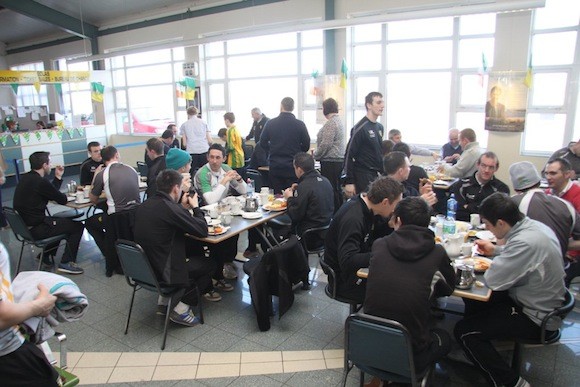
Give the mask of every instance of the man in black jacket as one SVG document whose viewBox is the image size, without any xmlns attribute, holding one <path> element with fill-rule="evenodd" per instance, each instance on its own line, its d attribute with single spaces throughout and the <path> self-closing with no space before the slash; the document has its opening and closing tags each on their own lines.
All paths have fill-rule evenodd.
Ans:
<svg viewBox="0 0 580 387">
<path fill-rule="evenodd" d="M 206 237 L 208 233 L 207 225 L 202 212 L 198 206 L 197 194 L 190 196 L 187 192 L 181 197 L 181 187 L 182 177 L 176 170 L 163 170 L 157 177 L 157 193 L 136 209 L 135 218 L 136 222 L 134 231 L 135 241 L 142 246 L 161 285 L 183 287 L 185 291 L 180 301 L 171 312 L 170 320 L 176 323 L 188 326 L 198 325 L 199 320 L 193 313 L 190 306 L 197 304 L 195 283 L 202 294 L 212 289 L 211 274 L 215 268 L 213 261 L 204 257 L 186 257 L 186 233 L 198 237 Z M 157 308 L 159 314 L 166 309 L 162 306 Z M 192 215 L 189 210 L 193 211 Z"/>
<path fill-rule="evenodd" d="M 259 108 L 256 107 L 251 110 L 251 115 L 253 119 L 252 127 L 249 133 L 246 138 L 246 142 L 251 139 L 254 138 L 255 143 L 260 142 L 261 134 L 266 124 L 269 120 L 269 118 L 263 114 Z"/>
<path fill-rule="evenodd" d="M 166 169 L 165 155 L 164 150 L 164 145 L 163 141 L 156 138 L 152 138 L 147 141 L 146 146 L 146 153 L 150 159 L 151 162 L 148 168 L 147 179 L 147 186 L 146 195 L 148 198 L 153 196 L 157 192 L 156 182 L 156 178 L 158 174 L 162 171 Z"/>
<path fill-rule="evenodd" d="M 359 304 L 363 303 L 365 295 L 366 281 L 358 278 L 356 273 L 359 269 L 368 267 L 371 255 L 371 247 L 375 238 L 375 217 L 387 218 L 391 215 L 396 205 L 401 199 L 404 189 L 402 184 L 389 177 L 381 176 L 375 180 L 369 185 L 368 192 L 353 198 L 343 205 L 336 213 L 332 221 L 325 240 L 325 254 L 324 259 L 327 264 L 335 270 L 337 283 L 331 286 L 337 286 L 337 295 L 354 301 Z"/>
<path fill-rule="evenodd" d="M 96 170 L 99 166 L 103 164 L 101 155 L 101 151 L 102 147 L 99 142 L 93 141 L 88 144 L 87 148 L 89 156 L 80 166 L 80 185 L 84 186 L 88 185 L 92 185 L 92 181 Z"/>
</svg>

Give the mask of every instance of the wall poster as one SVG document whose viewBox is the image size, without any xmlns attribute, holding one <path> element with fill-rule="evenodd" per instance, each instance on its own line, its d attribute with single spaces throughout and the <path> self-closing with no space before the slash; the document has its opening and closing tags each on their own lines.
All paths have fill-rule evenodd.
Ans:
<svg viewBox="0 0 580 387">
<path fill-rule="evenodd" d="M 488 99 L 485 106 L 485 130 L 505 132 L 524 132 L 525 121 L 528 93 L 528 88 L 524 82 L 526 76 L 526 72 L 510 72 L 493 72 L 489 74 L 488 91 Z"/>
</svg>

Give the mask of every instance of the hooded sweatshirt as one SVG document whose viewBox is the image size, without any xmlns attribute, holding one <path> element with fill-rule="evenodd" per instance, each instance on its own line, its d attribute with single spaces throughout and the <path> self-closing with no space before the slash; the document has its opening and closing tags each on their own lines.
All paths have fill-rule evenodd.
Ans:
<svg viewBox="0 0 580 387">
<path fill-rule="evenodd" d="M 400 228 L 388 236 L 375 240 L 372 249 L 364 308 L 365 313 L 398 321 L 408 329 L 412 337 L 414 353 L 419 353 L 427 349 L 431 342 L 430 333 L 430 300 L 434 297 L 450 295 L 454 291 L 455 275 L 449 258 L 442 245 L 435 245 L 433 232 L 427 228 L 413 225 L 407 225 Z"/>
</svg>

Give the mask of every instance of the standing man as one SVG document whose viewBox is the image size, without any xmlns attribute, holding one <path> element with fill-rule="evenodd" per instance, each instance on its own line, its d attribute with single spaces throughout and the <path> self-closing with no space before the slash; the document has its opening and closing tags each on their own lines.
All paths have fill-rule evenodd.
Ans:
<svg viewBox="0 0 580 387">
<path fill-rule="evenodd" d="M 77 266 L 76 262 L 80 241 L 85 227 L 81 222 L 77 222 L 67 218 L 53 218 L 45 215 L 48 201 L 54 201 L 64 206 L 67 202 L 66 194 L 59 191 L 62 184 L 62 177 L 64 173 L 64 167 L 56 166 L 52 183 L 47 178 L 51 171 L 50 152 L 35 152 L 30 155 L 29 159 L 31 171 L 21 176 L 18 184 L 15 189 L 13 202 L 14 208 L 18 211 L 34 238 L 42 239 L 62 234 L 67 234 L 68 249 L 65 249 L 59 265 L 57 271 L 70 274 L 81 274 L 85 271 Z M 41 258 L 45 264 L 52 264 L 47 256 Z M 56 247 L 57 243 L 46 248 Z"/>
<path fill-rule="evenodd" d="M 260 143 L 266 152 L 269 152 L 269 163 L 270 167 L 269 176 L 270 187 L 276 192 L 280 192 L 296 182 L 296 178 L 292 164 L 293 158 L 299 151 L 307 152 L 310 146 L 310 138 L 305 124 L 296 118 L 292 112 L 294 109 L 294 100 L 289 97 L 284 97 L 281 102 L 281 112 L 279 116 L 268 121 L 267 125 L 261 134 Z"/>
<path fill-rule="evenodd" d="M 253 119 L 253 123 L 250 131 L 246 138 L 246 142 L 254 137 L 255 144 L 256 143 L 260 142 L 261 134 L 266 124 L 270 119 L 264 115 L 259 108 L 256 107 L 251 110 L 251 115 Z"/>
<path fill-rule="evenodd" d="M 147 155 L 151 161 L 148 169 L 147 180 L 147 187 L 146 194 L 148 198 L 153 196 L 157 190 L 156 183 L 156 178 L 158 174 L 162 171 L 166 169 L 165 157 L 164 150 L 164 142 L 156 138 L 152 138 L 147 141 L 146 145 L 146 149 Z"/>
<path fill-rule="evenodd" d="M 97 204 L 101 193 L 105 192 L 107 200 L 107 216 L 105 224 L 107 242 L 109 251 L 106 255 L 106 274 L 109 278 L 114 273 L 123 274 L 115 247 L 115 241 L 119 239 L 134 240 L 133 236 L 134 218 L 135 210 L 141 202 L 139 188 L 139 177 L 135 169 L 120 162 L 120 154 L 114 146 L 107 146 L 101 150 L 104 165 L 97 169 L 90 194 L 91 203 Z"/>
<path fill-rule="evenodd" d="M 384 131 L 382 124 L 378 122 L 378 118 L 382 115 L 384 108 L 384 103 L 382 94 L 378 92 L 371 92 L 365 98 L 366 116 L 357 123 L 351 130 L 351 136 L 346 150 L 344 171 L 345 179 L 345 195 L 349 198 L 366 191 L 370 182 L 376 179 L 383 172 L 382 153 L 382 139 Z"/>
<path fill-rule="evenodd" d="M 477 162 L 477 172 L 470 177 L 459 180 L 450 187 L 450 191 L 455 194 L 457 202 L 457 208 L 456 219 L 464 221 L 470 221 L 470 215 L 479 213 L 479 207 L 485 198 L 496 192 L 510 193 L 509 187 L 504 183 L 495 177 L 495 173 L 499 168 L 499 161 L 496 154 L 492 152 L 486 152 L 481 155 Z"/>
<path fill-rule="evenodd" d="M 240 176 L 245 176 L 245 167 L 244 169 L 245 161 L 241 135 L 234 124 L 235 120 L 235 115 L 231 112 L 224 113 L 224 122 L 227 128 L 226 135 L 227 163 L 231 168 L 237 171 Z"/>
<path fill-rule="evenodd" d="M 186 151 L 191 155 L 192 159 L 191 168 L 193 173 L 206 163 L 208 149 L 212 142 L 211 131 L 204 121 L 197 117 L 198 111 L 195 106 L 192 106 L 187 109 L 188 120 L 181 125 L 180 132 L 183 142 L 186 146 Z"/>
<path fill-rule="evenodd" d="M 489 241 L 481 240 L 476 241 L 479 252 L 494 257 L 493 263 L 485 274 L 485 281 L 488 287 L 493 290 L 492 298 L 487 302 L 471 301 L 469 309 L 467 302 L 464 318 L 455 325 L 454 334 L 457 341 L 462 347 L 467 356 L 493 386 L 530 386 L 517 372 L 505 362 L 492 344 L 492 340 L 533 339 L 539 340 L 541 332 L 540 325 L 547 313 L 561 306 L 564 300 L 565 291 L 563 278 L 564 274 L 560 260 L 560 247 L 554 233 L 546 226 L 523 215 L 514 201 L 504 193 L 494 193 L 483 201 L 480 208 L 481 219 L 489 231 L 493 233 L 497 239 L 505 239 L 505 246 L 496 246 Z M 557 317 L 549 320 L 546 329 L 553 332 L 561 326 L 561 320 Z"/>
<path fill-rule="evenodd" d="M 442 160 L 453 165 L 456 164 L 463 151 L 459 143 L 459 130 L 455 128 L 449 129 L 449 142 L 443 145 L 441 151 L 441 156 Z"/>
<path fill-rule="evenodd" d="M 476 135 L 474 130 L 470 128 L 465 128 L 459 134 L 459 142 L 462 149 L 462 153 L 456 164 L 452 166 L 445 164 L 440 167 L 439 172 L 442 172 L 452 177 L 463 178 L 470 177 L 477 169 L 477 161 L 482 152 L 476 139 Z"/>
<path fill-rule="evenodd" d="M 99 142 L 93 141 L 88 144 L 87 147 L 89 157 L 81 164 L 80 169 L 80 185 L 82 186 L 91 185 L 93 180 L 94 175 L 96 170 L 102 163 L 101 151 L 102 147 Z"/>
</svg>

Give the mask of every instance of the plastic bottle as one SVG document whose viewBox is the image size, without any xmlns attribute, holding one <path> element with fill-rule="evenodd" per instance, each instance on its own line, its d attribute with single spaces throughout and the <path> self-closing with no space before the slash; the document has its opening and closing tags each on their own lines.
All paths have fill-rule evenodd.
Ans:
<svg viewBox="0 0 580 387">
<path fill-rule="evenodd" d="M 443 233 L 444 237 L 451 235 L 456 233 L 456 225 L 455 221 L 457 208 L 457 201 L 453 193 L 451 195 L 447 202 L 447 215 L 444 221 L 443 226 Z"/>
<path fill-rule="evenodd" d="M 447 201 L 447 218 L 451 218 L 454 220 L 456 219 L 457 205 L 457 201 L 455 198 L 454 194 L 452 193 L 450 197 Z"/>
<path fill-rule="evenodd" d="M 249 177 L 247 180 L 247 196 L 249 197 L 253 197 L 254 193 L 254 186 L 253 182 Z"/>
</svg>

